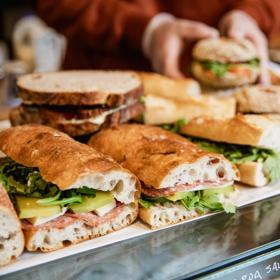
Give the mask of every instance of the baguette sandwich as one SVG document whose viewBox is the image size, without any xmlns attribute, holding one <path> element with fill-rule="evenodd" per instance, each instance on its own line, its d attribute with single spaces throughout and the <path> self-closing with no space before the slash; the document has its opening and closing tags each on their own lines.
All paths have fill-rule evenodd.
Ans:
<svg viewBox="0 0 280 280">
<path fill-rule="evenodd" d="M 189 120 L 195 118 L 199 116 L 217 116 L 221 118 L 228 118 L 233 117 L 236 113 L 236 102 L 235 98 L 231 97 L 222 97 L 218 98 L 214 96 L 204 95 L 197 97 L 190 97 L 184 100 L 176 100 L 171 98 L 165 98 L 149 95 L 145 97 L 145 102 L 144 123 L 147 124 L 152 125 L 171 124 L 181 119 Z"/>
<path fill-rule="evenodd" d="M 97 131 L 103 127 L 112 126 L 126 122 L 139 115 L 144 111 L 144 106 L 140 99 L 143 92 L 142 83 L 140 78 L 135 72 L 115 71 L 62 71 L 60 72 L 38 73 L 25 75 L 20 77 L 17 83 L 18 91 L 18 95 L 22 98 L 23 102 L 20 106 L 11 110 L 10 116 L 10 120 L 13 126 L 32 123 L 47 125 L 62 131 L 74 137 L 77 136 L 89 135 Z"/>
<path fill-rule="evenodd" d="M 192 67 L 192 73 L 199 81 L 207 86 L 218 88 L 223 88 L 240 86 L 255 83 L 259 75 L 259 59 L 254 45 L 249 40 L 237 40 L 226 38 L 220 38 L 218 39 L 204 39 L 199 41 L 194 47 L 193 52 L 194 61 Z"/>
<path fill-rule="evenodd" d="M 220 210 L 225 210 L 229 212 L 234 211 L 234 207 L 231 203 L 228 197 L 234 190 L 232 186 L 234 180 L 238 180 L 238 172 L 235 166 L 228 161 L 223 156 L 203 151 L 183 137 L 164 130 L 158 127 L 142 125 L 123 125 L 118 127 L 103 130 L 95 135 L 90 139 L 88 144 L 103 153 L 111 156 L 124 167 L 128 169 L 136 175 L 142 183 L 142 197 L 140 201 L 140 210 L 139 215 L 141 219 L 153 228 L 158 228 L 196 217 L 201 214 L 208 212 Z"/>
<path fill-rule="evenodd" d="M 236 97 L 237 101 L 238 111 L 244 113 L 275 113 L 280 114 L 280 86 L 267 86 L 257 85 L 255 86 L 250 86 L 239 89 L 236 93 Z"/>
<path fill-rule="evenodd" d="M 0 133 L 0 149 L 8 156 L 0 162 L 0 180 L 14 202 L 25 236 L 25 245 L 28 251 L 40 250 L 45 252 L 54 250 L 92 238 L 106 234 L 131 224 L 136 219 L 138 212 L 138 197 L 140 193 L 140 183 L 134 175 L 120 166 L 110 158 L 106 157 L 89 146 L 77 142 L 65 134 L 48 127 L 37 125 L 25 125 L 5 130 Z"/>
<path fill-rule="evenodd" d="M 142 73 L 141 71 L 140 75 L 142 79 L 144 88 L 145 111 L 143 117 L 144 124 L 154 125 L 165 124 L 171 124 L 181 119 L 191 119 L 195 117 L 203 115 L 212 116 L 217 116 L 223 118 L 233 117 L 236 112 L 236 101 L 234 97 L 224 97 L 218 98 L 214 96 L 206 95 L 201 94 L 198 82 L 192 79 L 171 79 L 161 75 L 152 73 Z"/>
<path fill-rule="evenodd" d="M 215 152 L 223 154 L 226 158 L 236 164 L 240 172 L 241 177 L 240 181 L 246 184 L 259 187 L 267 185 L 269 182 L 273 182 L 280 178 L 280 159 L 279 155 L 280 147 L 279 137 L 280 129 L 280 115 L 237 115 L 236 117 L 228 119 L 221 119 L 206 117 L 200 117 L 192 120 L 182 126 L 180 132 L 185 135 L 190 136 L 190 140 L 195 143 L 203 149 L 207 151 Z"/>
<path fill-rule="evenodd" d="M 24 239 L 23 234 L 21 229 L 21 225 L 12 203 L 10 200 L 8 195 L 0 182 L 0 266 L 6 265 L 17 258 L 23 252 L 24 246 Z"/>
<path fill-rule="evenodd" d="M 144 93 L 147 97 L 151 95 L 163 98 L 171 98 L 178 101 L 187 100 L 191 97 L 198 97 L 201 95 L 201 91 L 199 83 L 195 80 L 191 78 L 174 79 L 155 73 L 143 72 L 139 72 L 139 74 L 143 83 Z"/>
</svg>

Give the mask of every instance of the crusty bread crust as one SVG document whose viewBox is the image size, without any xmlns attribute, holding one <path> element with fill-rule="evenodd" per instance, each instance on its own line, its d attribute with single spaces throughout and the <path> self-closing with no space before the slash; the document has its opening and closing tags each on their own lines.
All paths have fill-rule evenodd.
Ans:
<svg viewBox="0 0 280 280">
<path fill-rule="evenodd" d="M 253 84 L 257 79 L 259 74 L 259 69 L 246 64 L 234 64 L 230 65 L 226 73 L 221 77 L 217 76 L 209 70 L 203 68 L 200 62 L 194 62 L 192 65 L 192 72 L 195 77 L 204 84 L 208 86 L 216 88 L 220 88 L 235 87 L 249 84 Z"/>
<path fill-rule="evenodd" d="M 203 180 L 204 178 L 200 172 L 207 172 L 212 168 L 224 168 L 224 179 L 231 181 L 237 179 L 236 168 L 230 164 L 223 156 L 211 153 L 204 152 L 183 137 L 164 130 L 158 127 L 143 125 L 137 125 L 124 125 L 114 128 L 109 128 L 101 131 L 92 137 L 88 144 L 103 153 L 111 156 L 124 167 L 128 169 L 132 172 L 148 187 L 158 189 L 172 187 L 176 184 L 185 184 L 181 177 L 188 178 L 188 183 L 192 184 L 192 180 Z M 209 165 L 201 171 L 199 166 L 193 166 L 196 164 L 201 164 L 206 166 L 209 160 Z M 215 177 L 214 181 L 219 181 L 216 169 Z M 212 166 L 210 162 L 212 159 L 217 163 Z M 193 167 L 192 171 L 186 169 Z M 173 182 L 177 180 L 177 183 Z"/>
<path fill-rule="evenodd" d="M 24 247 L 24 237 L 21 229 L 21 225 L 17 215 L 11 202 L 8 196 L 1 183 L 0 184 L 0 249 L 1 247 L 0 254 L 0 266 L 5 265 L 16 259 L 20 255 L 22 254 Z"/>
<path fill-rule="evenodd" d="M 217 61 L 223 63 L 232 63 L 245 62 L 258 57 L 256 49 L 252 43 L 248 40 L 242 39 L 239 40 L 227 38 L 209 38 L 198 41 L 193 50 L 193 54 L 194 58 L 200 60 L 204 60 Z"/>
<path fill-rule="evenodd" d="M 107 190 L 113 190 L 120 196 L 128 195 L 123 201 L 134 201 L 139 197 L 140 187 L 138 179 L 131 173 L 123 168 L 110 158 L 105 156 L 87 145 L 79 143 L 63 133 L 48 127 L 37 125 L 23 125 L 5 130 L 0 133 L 0 149 L 8 156 L 17 162 L 26 166 L 39 168 L 40 173 L 45 180 L 53 183 L 63 190 L 70 188 L 80 187 L 88 182 L 95 185 L 89 186 L 96 189 Z M 119 183 L 123 184 L 122 188 Z"/>
<path fill-rule="evenodd" d="M 99 125 L 86 119 L 92 118 L 105 113 L 107 109 L 79 109 L 76 111 L 73 110 L 78 117 L 76 118 L 85 122 L 77 123 L 65 120 L 65 113 L 60 111 L 55 111 L 51 109 L 51 107 L 46 108 L 44 107 L 33 107 L 22 105 L 12 109 L 9 116 L 12 125 L 14 126 L 32 123 L 35 123 L 49 126 L 59 130 L 68 134 L 74 137 L 85 135 L 89 135 L 97 131 L 102 128 L 107 127 L 115 126 L 126 122 L 135 117 L 143 113 L 144 109 L 144 104 L 138 102 L 128 107 L 112 113 L 106 116 L 103 121 Z"/>
<path fill-rule="evenodd" d="M 35 251 L 39 250 L 43 252 L 48 252 L 60 249 L 65 247 L 71 244 L 76 244 L 86 240 L 105 235 L 118 230 L 127 226 L 133 223 L 136 219 L 138 215 L 138 203 L 134 203 L 129 205 L 125 205 L 123 209 L 116 218 L 101 224 L 94 227 L 87 226 L 82 220 L 73 221 L 73 223 L 61 229 L 56 228 L 50 229 L 39 229 L 31 231 L 24 231 L 25 237 L 25 246 L 28 251 Z"/>
<path fill-rule="evenodd" d="M 238 109 L 239 112 L 250 113 L 280 113 L 280 86 L 272 86 L 274 85 L 268 86 L 257 85 L 255 86 L 250 86 L 239 89 L 236 93 L 236 97 L 237 101 Z"/>
<path fill-rule="evenodd" d="M 236 112 L 236 102 L 235 98 L 231 97 L 222 97 L 218 98 L 214 96 L 202 95 L 196 98 L 189 97 L 189 100 L 177 100 L 156 96 L 148 95 L 145 100 L 145 106 L 144 121 L 146 124 L 155 125 L 173 123 L 181 119 L 184 119 L 188 121 L 196 117 L 201 116 L 209 116 L 221 118 L 227 118 L 234 117 Z"/>
<path fill-rule="evenodd" d="M 234 118 L 224 119 L 220 119 L 208 117 L 198 117 L 190 121 L 181 128 L 181 133 L 192 136 L 208 139 L 213 141 L 230 143 L 235 144 L 248 145 L 280 150 L 280 144 L 275 140 L 279 138 L 280 122 L 280 117 L 271 115 L 245 115 L 238 114 Z"/>
<path fill-rule="evenodd" d="M 22 98 L 24 103 L 29 104 L 67 105 L 94 105 L 103 104 L 112 107 L 129 103 L 139 98 L 143 92 L 143 87 L 140 78 L 135 72 L 123 71 L 107 71 L 82 70 L 78 71 L 66 71 L 28 74 L 20 77 L 17 83 L 18 91 L 18 95 Z M 81 85 L 77 86 L 73 85 L 71 89 L 64 90 L 66 79 L 71 83 L 71 79 L 79 77 L 83 80 L 86 75 L 89 81 L 98 75 L 99 79 L 106 78 L 104 84 L 108 84 L 111 77 L 112 86 L 110 90 L 99 88 L 93 84 L 88 88 L 88 81 L 86 81 L 86 87 L 81 80 Z M 134 85 L 123 89 L 121 92 L 118 90 L 114 90 L 114 83 L 118 82 L 118 79 L 122 79 L 124 82 L 130 79 L 134 80 Z M 56 76 L 56 81 L 49 80 L 50 77 Z M 40 88 L 40 80 L 42 80 L 42 85 L 47 85 Z M 48 91 L 48 86 L 52 88 Z"/>
<path fill-rule="evenodd" d="M 139 212 L 139 216 L 141 220 L 147 224 L 153 229 L 157 229 L 181 222 L 182 221 L 189 220 L 199 216 L 199 214 L 194 210 L 191 211 L 186 209 L 181 203 L 172 203 L 170 202 L 163 205 L 157 204 L 153 205 L 149 208 L 140 207 Z"/>
<path fill-rule="evenodd" d="M 269 182 L 269 178 L 267 178 L 263 168 L 263 163 L 254 162 L 251 162 L 247 163 L 237 164 L 240 174 L 240 182 L 244 183 L 251 186 L 258 187 L 262 187 L 268 184 Z"/>
<path fill-rule="evenodd" d="M 189 100 L 190 97 L 198 97 L 201 93 L 200 87 L 198 82 L 193 79 L 189 78 L 181 79 L 172 79 L 162 75 L 154 73 L 144 72 L 138 72 L 142 80 L 144 88 L 144 94 L 147 96 L 152 95 L 167 98 L 171 98 L 175 100 Z"/>
</svg>

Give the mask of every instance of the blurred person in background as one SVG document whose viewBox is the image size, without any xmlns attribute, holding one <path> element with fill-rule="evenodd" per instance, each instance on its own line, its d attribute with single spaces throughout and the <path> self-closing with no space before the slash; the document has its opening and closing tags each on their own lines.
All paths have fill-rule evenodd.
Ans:
<svg viewBox="0 0 280 280">
<path fill-rule="evenodd" d="M 280 28 L 280 0 L 274 0 L 152 0 L 59 0 L 37 0 L 37 13 L 51 26 L 67 37 L 68 43 L 64 65 L 64 69 L 132 69 L 149 71 L 153 70 L 171 77 L 178 78 L 187 75 L 187 66 L 190 61 L 190 49 L 194 42 L 202 38 L 214 38 L 221 35 L 236 38 L 245 38 L 251 40 L 255 45 L 260 55 L 262 68 L 261 83 L 269 83 L 269 78 L 267 68 L 268 57 L 267 48 L 267 38 L 271 38 Z"/>
</svg>

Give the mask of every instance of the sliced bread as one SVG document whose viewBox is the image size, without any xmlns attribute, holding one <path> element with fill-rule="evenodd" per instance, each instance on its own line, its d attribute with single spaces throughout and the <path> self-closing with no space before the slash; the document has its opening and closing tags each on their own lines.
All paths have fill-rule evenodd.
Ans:
<svg viewBox="0 0 280 280">
<path fill-rule="evenodd" d="M 17 83 L 18 91 L 18 95 L 22 98 L 24 103 L 29 104 L 67 105 L 92 105 L 103 104 L 112 107 L 128 103 L 132 100 L 138 99 L 143 91 L 141 79 L 136 73 L 125 71 L 108 71 L 81 70 L 77 71 L 66 71 L 28 74 L 20 77 Z"/>
</svg>

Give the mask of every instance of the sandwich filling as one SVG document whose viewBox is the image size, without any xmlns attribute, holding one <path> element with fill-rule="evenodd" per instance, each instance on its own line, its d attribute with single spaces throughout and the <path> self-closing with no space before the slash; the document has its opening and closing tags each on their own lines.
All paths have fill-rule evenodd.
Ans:
<svg viewBox="0 0 280 280">
<path fill-rule="evenodd" d="M 216 61 L 212 61 L 206 60 L 208 61 L 202 61 L 196 60 L 196 62 L 200 64 L 203 68 L 205 70 L 209 71 L 215 75 L 216 76 L 222 78 L 228 72 L 237 72 L 241 65 L 243 67 L 245 66 L 254 69 L 258 68 L 260 64 L 260 62 L 258 58 L 256 58 L 245 62 L 235 63 L 223 63 Z"/>
<path fill-rule="evenodd" d="M 116 200 L 112 192 L 96 190 L 88 186 L 82 186 L 78 188 L 61 191 L 55 184 L 45 181 L 37 168 L 23 166 L 9 158 L 2 158 L 0 164 L 0 180 L 8 193 L 15 207 L 25 229 L 29 229 L 35 226 L 48 226 L 52 220 L 58 219 L 63 216 L 60 225 L 76 219 L 81 219 L 92 226 L 96 225 L 103 221 L 105 217 L 109 218 L 117 213 L 124 205 Z"/>
<path fill-rule="evenodd" d="M 235 164 L 241 164 L 254 162 L 263 164 L 263 172 L 270 182 L 274 182 L 280 178 L 280 157 L 279 153 L 273 150 L 255 147 L 244 145 L 240 145 L 224 143 L 218 143 L 200 138 L 188 137 L 189 140 L 199 146 L 203 150 L 208 152 L 212 152 L 222 154 L 230 161 Z"/>
<path fill-rule="evenodd" d="M 225 186 L 227 187 L 209 189 L 194 191 L 180 191 L 176 192 L 171 195 L 159 196 L 149 196 L 143 193 L 139 202 L 142 207 L 147 209 L 155 205 L 163 205 L 170 203 L 179 203 L 183 206 L 189 211 L 194 211 L 200 214 L 204 214 L 209 212 L 224 211 L 227 213 L 235 213 L 235 207 L 230 201 L 230 195 L 234 193 L 236 187 L 232 186 Z"/>
</svg>

